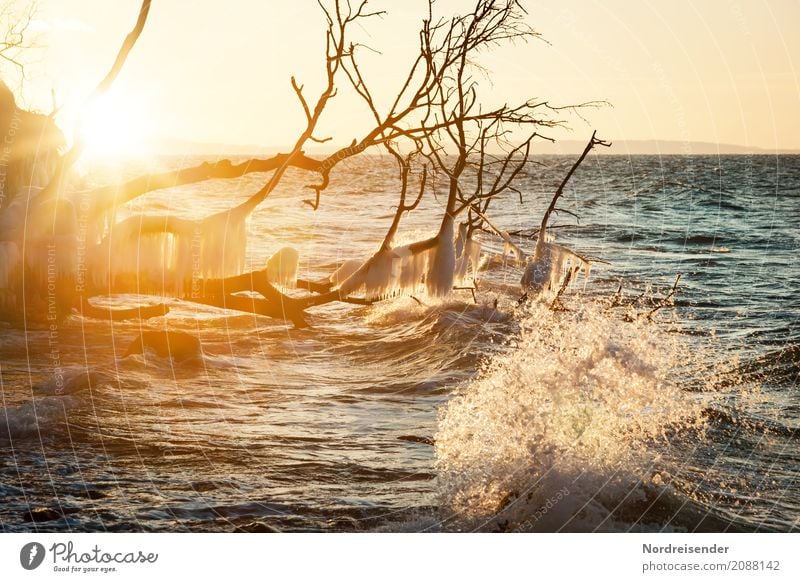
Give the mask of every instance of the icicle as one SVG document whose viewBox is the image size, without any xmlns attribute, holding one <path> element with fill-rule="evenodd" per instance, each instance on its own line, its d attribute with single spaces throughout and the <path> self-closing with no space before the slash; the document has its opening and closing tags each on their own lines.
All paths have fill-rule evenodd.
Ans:
<svg viewBox="0 0 800 582">
<path fill-rule="evenodd" d="M 12 243 L 0 243 L 0 290 L 4 290 L 8 288 L 9 278 L 9 274 L 16 265 L 10 264 L 10 263 L 6 248 L 8 244 L 14 244 Z"/>
<path fill-rule="evenodd" d="M 199 232 L 202 242 L 202 276 L 209 278 L 222 278 L 239 274 L 244 270 L 247 245 L 247 228 L 246 221 L 248 215 L 241 212 L 230 211 L 217 214 L 205 219 L 200 223 Z"/>
<path fill-rule="evenodd" d="M 8 289 L 12 274 L 17 267 L 17 247 L 15 243 L 11 242 L 0 242 L 0 290 L 4 290 Z"/>
<path fill-rule="evenodd" d="M 18 281 L 20 265 L 20 256 L 18 247 L 16 243 L 9 241 L 2 241 L 0 245 L 0 307 L 4 309 L 15 309 L 16 295 L 15 282 Z"/>
<path fill-rule="evenodd" d="M 460 223 L 456 237 L 455 246 L 455 255 L 457 259 L 460 259 L 463 255 L 466 242 L 467 238 L 467 223 Z"/>
<path fill-rule="evenodd" d="M 573 281 L 581 268 L 585 268 L 588 276 L 589 263 L 567 248 L 551 243 L 541 242 L 537 247 L 534 257 L 529 262 L 522 276 L 521 283 L 524 292 L 534 296 L 551 291 L 557 291 L 560 287 L 566 272 L 570 272 L 570 280 Z"/>
<path fill-rule="evenodd" d="M 472 266 L 472 277 L 473 281 L 478 281 L 478 271 L 480 268 L 480 259 L 482 247 L 480 242 L 470 239 L 467 246 L 466 252 Z"/>
<path fill-rule="evenodd" d="M 456 262 L 454 240 L 454 217 L 447 215 L 444 220 L 437 236 L 437 243 L 431 253 L 426 280 L 426 287 L 428 295 L 434 297 L 442 297 L 448 295 L 452 292 Z"/>
<path fill-rule="evenodd" d="M 504 263 L 506 257 L 512 254 L 518 263 L 524 263 L 526 259 L 526 255 L 522 249 L 512 241 L 509 233 L 499 228 L 495 225 L 482 213 L 478 211 L 475 207 L 470 207 L 471 211 L 481 218 L 492 231 L 502 238 L 504 242 L 503 257 Z M 477 266 L 477 259 L 474 264 Z"/>
<path fill-rule="evenodd" d="M 553 270 L 553 258 L 549 243 L 543 243 L 537 251 L 526 267 L 521 280 L 522 290 L 530 295 L 536 295 L 540 294 L 549 288 Z"/>
<path fill-rule="evenodd" d="M 522 249 L 513 242 L 508 232 L 504 231 L 498 231 L 499 234 L 504 241 L 503 257 L 509 256 L 513 256 L 517 261 L 522 262 L 526 260 L 526 256 Z"/>
<path fill-rule="evenodd" d="M 348 261 L 330 277 L 332 281 L 339 280 L 339 290 L 345 295 L 353 293 L 364 287 L 365 297 L 370 300 L 379 300 L 417 292 L 422 284 L 428 270 L 430 250 L 412 251 L 413 244 L 389 250 L 381 250 L 366 262 L 359 265 L 358 261 Z"/>
<path fill-rule="evenodd" d="M 397 290 L 397 276 L 396 265 L 397 255 L 392 251 L 381 251 L 372 260 L 368 270 L 364 281 L 365 293 L 368 298 L 378 297 L 382 297 Z"/>
<path fill-rule="evenodd" d="M 202 243 L 196 223 L 171 217 L 134 216 L 112 226 L 106 238 L 93 250 L 90 271 L 94 285 L 102 287 L 121 285 L 135 287 L 138 292 L 159 294 L 164 293 L 182 294 L 187 280 L 201 275 L 202 265 L 201 255 Z"/>
<path fill-rule="evenodd" d="M 459 228 L 459 233 L 456 239 L 456 262 L 454 279 L 456 285 L 464 285 L 470 275 L 473 282 L 477 280 L 477 272 L 479 264 L 481 248 L 480 243 L 470 238 L 467 238 L 466 225 L 462 224 Z"/>
<path fill-rule="evenodd" d="M 224 212 L 200 221 L 192 221 L 170 216 L 135 216 L 112 225 L 105 239 L 93 249 L 91 263 L 92 282 L 97 286 L 104 287 L 134 280 L 140 292 L 164 293 L 182 295 L 189 280 L 200 278 L 222 278 L 240 274 L 244 268 L 247 242 L 246 215 L 242 213 Z"/>
<path fill-rule="evenodd" d="M 268 280 L 277 285 L 289 288 L 296 287 L 299 258 L 299 252 L 290 247 L 283 247 L 270 257 L 266 266 Z"/>
<path fill-rule="evenodd" d="M 459 227 L 459 231 L 456 240 L 455 248 L 456 252 L 455 283 L 461 285 L 468 279 L 468 270 L 473 281 L 476 281 L 481 249 L 480 243 L 467 236 L 467 225 L 463 223 Z"/>
<path fill-rule="evenodd" d="M 343 282 L 351 277 L 362 265 L 364 261 L 353 259 L 349 259 L 342 264 L 335 272 L 330 275 L 329 280 L 334 286 L 340 286 Z"/>
<path fill-rule="evenodd" d="M 75 279 L 77 272 L 77 221 L 74 209 L 71 203 L 63 198 L 42 203 L 37 200 L 33 201 L 25 219 L 24 247 L 20 253 L 24 258 L 21 265 L 25 270 L 25 296 L 29 299 L 37 298 L 46 302 L 44 309 L 37 307 L 29 308 L 28 313 L 31 317 L 53 320 L 59 320 L 70 313 L 74 301 Z M 31 301 L 28 305 L 35 306 L 37 302 Z"/>
<path fill-rule="evenodd" d="M 587 262 L 585 262 L 584 267 L 584 274 L 585 272 L 584 281 L 584 292 L 585 290 L 587 285 L 590 277 L 592 267 L 591 263 Z"/>
<path fill-rule="evenodd" d="M 329 279 L 333 282 L 339 281 L 339 291 L 345 295 L 355 292 L 364 287 L 366 299 L 375 300 L 418 292 L 423 285 L 428 294 L 434 296 L 446 296 L 452 291 L 456 265 L 456 251 L 454 237 L 454 219 L 450 217 L 445 220 L 432 248 L 427 243 L 431 240 L 418 242 L 388 250 L 381 250 L 359 267 L 357 262 L 348 261 Z M 480 247 L 467 240 L 462 246 L 462 256 L 468 261 L 473 261 L 473 269 L 477 268 Z M 421 250 L 411 250 L 416 247 L 428 247 Z"/>
<path fill-rule="evenodd" d="M 415 253 L 411 251 L 411 245 L 399 247 L 393 251 L 398 258 L 398 271 L 397 284 L 400 291 L 404 294 L 414 293 L 418 291 L 423 282 L 427 272 L 430 258 L 430 250 L 419 251 Z"/>
<path fill-rule="evenodd" d="M 26 225 L 25 244 L 25 265 L 43 289 L 47 286 L 51 277 L 62 278 L 74 276 L 77 246 L 77 219 L 72 204 L 64 199 L 49 202 L 43 205 L 35 205 Z"/>
</svg>

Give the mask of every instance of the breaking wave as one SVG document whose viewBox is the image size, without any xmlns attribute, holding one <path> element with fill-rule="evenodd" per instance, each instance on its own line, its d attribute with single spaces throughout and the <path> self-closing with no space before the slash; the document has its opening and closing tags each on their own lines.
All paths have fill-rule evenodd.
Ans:
<svg viewBox="0 0 800 582">
<path fill-rule="evenodd" d="M 620 511 L 627 503 L 639 503 L 669 484 L 671 468 L 666 456 L 671 435 L 678 431 L 701 439 L 705 426 L 703 410 L 709 401 L 700 393 L 685 389 L 693 380 L 691 356 L 697 348 L 687 345 L 687 337 L 651 323 L 622 321 L 597 303 L 587 302 L 569 312 L 555 313 L 541 305 L 532 306 L 523 317 L 520 333 L 511 350 L 488 363 L 475 380 L 466 384 L 440 410 L 435 457 L 443 506 L 453 513 L 446 519 L 452 529 L 533 531 L 627 529 L 631 524 L 618 523 Z"/>
</svg>

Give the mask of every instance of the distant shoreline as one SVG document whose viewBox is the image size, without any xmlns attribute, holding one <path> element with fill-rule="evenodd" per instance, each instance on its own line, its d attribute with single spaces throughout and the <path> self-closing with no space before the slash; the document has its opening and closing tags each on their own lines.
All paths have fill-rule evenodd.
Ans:
<svg viewBox="0 0 800 582">
<path fill-rule="evenodd" d="M 773 149 L 733 144 L 706 142 L 688 142 L 664 140 L 620 140 L 616 142 L 612 141 L 612 148 L 595 148 L 594 152 L 598 155 L 644 155 L 683 156 L 688 157 L 701 155 L 705 156 L 712 155 L 795 155 L 800 154 L 800 150 L 784 149 Z M 566 140 L 561 142 L 537 144 L 534 150 L 534 155 L 571 155 L 581 152 L 586 144 L 576 140 Z"/>
<path fill-rule="evenodd" d="M 631 152 L 627 153 L 615 152 L 591 152 L 604 157 L 628 157 L 641 156 L 678 157 L 709 157 L 713 156 L 724 157 L 734 157 L 755 156 L 764 157 L 787 156 L 800 156 L 800 151 L 791 150 L 771 152 L 767 151 L 747 152 L 712 152 L 669 153 L 647 152 Z M 565 153 L 550 153 L 532 154 L 531 157 L 562 157 L 575 155 L 576 152 L 567 152 Z"/>
<path fill-rule="evenodd" d="M 647 155 L 670 156 L 714 156 L 747 155 L 765 156 L 800 155 L 800 150 L 784 149 L 771 149 L 730 144 L 717 144 L 709 142 L 684 142 L 664 140 L 612 140 L 612 148 L 594 148 L 593 153 L 603 156 L 624 156 Z M 214 143 L 188 142 L 181 140 L 162 140 L 152 143 L 152 153 L 161 156 L 251 156 L 255 154 L 259 157 L 288 152 L 291 147 L 260 146 L 249 144 L 242 145 Z M 537 157 L 575 155 L 583 151 L 586 142 L 576 140 L 565 140 L 552 143 L 548 142 L 534 142 L 530 156 Z M 309 148 L 308 154 L 314 156 L 324 156 L 335 152 L 336 148 Z"/>
<path fill-rule="evenodd" d="M 602 157 L 631 158 L 636 157 L 692 158 L 707 157 L 779 157 L 800 156 L 800 151 L 780 151 L 776 152 L 709 153 L 705 152 L 680 153 L 612 152 L 591 152 Z M 265 159 L 284 152 L 273 150 L 263 151 L 255 150 L 251 151 L 219 151 L 187 152 L 189 153 L 159 151 L 152 154 L 157 157 L 164 158 L 207 158 L 211 159 L 232 158 L 242 158 Z M 574 157 L 579 152 L 566 152 L 562 153 L 534 153 L 530 154 L 530 159 L 543 158 L 553 158 Z M 361 154 L 361 157 L 372 158 L 381 158 L 387 156 L 381 152 Z M 328 154 L 314 152 L 309 155 L 317 157 L 323 157 Z"/>
</svg>

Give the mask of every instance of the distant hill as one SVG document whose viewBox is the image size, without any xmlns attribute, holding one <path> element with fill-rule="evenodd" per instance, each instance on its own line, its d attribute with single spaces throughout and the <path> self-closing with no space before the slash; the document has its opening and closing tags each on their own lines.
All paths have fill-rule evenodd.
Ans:
<svg viewBox="0 0 800 582">
<path fill-rule="evenodd" d="M 663 140 L 620 140 L 613 142 L 612 147 L 596 147 L 593 151 L 602 155 L 735 155 L 748 154 L 765 155 L 788 154 L 800 154 L 800 150 L 778 150 L 729 144 L 721 144 L 710 142 L 690 142 Z M 581 153 L 585 147 L 586 142 L 577 140 L 561 140 L 554 143 L 546 142 L 537 142 L 533 148 L 534 155 L 563 155 Z"/>
<path fill-rule="evenodd" d="M 800 150 L 775 150 L 730 144 L 720 144 L 709 142 L 688 142 L 664 140 L 620 140 L 614 142 L 611 148 L 597 147 L 594 151 L 601 155 L 729 155 L 754 154 L 759 155 L 800 154 Z M 195 155 L 199 156 L 216 155 L 256 155 L 261 157 L 289 151 L 291 147 L 262 146 L 256 145 L 194 142 L 176 139 L 161 139 L 151 143 L 151 152 L 163 155 Z M 543 141 L 535 141 L 532 150 L 533 155 L 573 155 L 583 151 L 587 142 L 578 140 L 560 140 L 554 143 Z M 324 155 L 336 151 L 330 148 L 309 144 L 309 155 Z"/>
</svg>

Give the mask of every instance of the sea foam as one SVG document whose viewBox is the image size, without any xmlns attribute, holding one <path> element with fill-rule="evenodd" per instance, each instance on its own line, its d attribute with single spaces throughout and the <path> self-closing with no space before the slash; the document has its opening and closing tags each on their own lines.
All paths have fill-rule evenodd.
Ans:
<svg viewBox="0 0 800 582">
<path fill-rule="evenodd" d="M 689 348 L 684 335 L 672 333 L 654 323 L 624 321 L 601 305 L 587 302 L 566 313 L 554 313 L 541 304 L 532 305 L 522 317 L 521 330 L 510 350 L 489 362 L 477 377 L 458 390 L 453 398 L 440 409 L 435 455 L 443 506 L 452 513 L 447 522 L 455 529 L 554 530 L 583 530 L 609 527 L 608 519 L 616 506 L 632 495 L 643 495 L 642 486 L 661 488 L 670 475 L 653 451 L 667 444 L 667 432 L 678 427 L 684 431 L 703 431 L 701 398 L 681 388 L 688 377 Z"/>
</svg>

